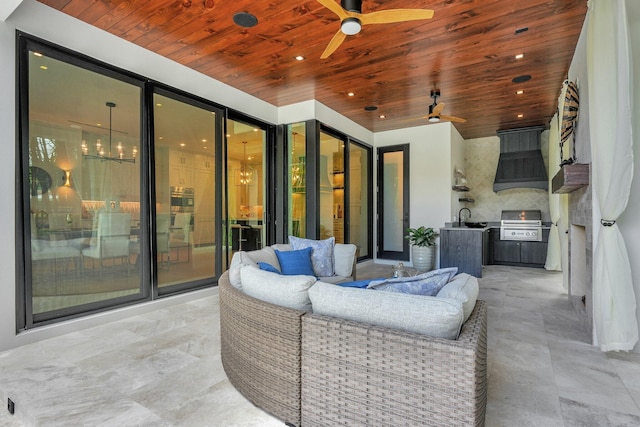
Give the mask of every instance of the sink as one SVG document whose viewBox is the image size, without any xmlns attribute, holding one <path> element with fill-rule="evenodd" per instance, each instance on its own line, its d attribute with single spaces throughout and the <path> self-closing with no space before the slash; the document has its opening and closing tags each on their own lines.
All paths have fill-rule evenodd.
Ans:
<svg viewBox="0 0 640 427">
<path fill-rule="evenodd" d="M 464 223 L 466 227 L 471 228 L 483 228 L 487 226 L 487 222 L 469 222 L 465 221 Z"/>
</svg>

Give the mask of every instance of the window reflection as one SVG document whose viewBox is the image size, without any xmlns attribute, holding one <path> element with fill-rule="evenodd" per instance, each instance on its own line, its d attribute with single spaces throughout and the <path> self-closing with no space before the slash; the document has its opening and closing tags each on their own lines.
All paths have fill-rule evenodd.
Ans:
<svg viewBox="0 0 640 427">
<path fill-rule="evenodd" d="M 33 315 L 43 315 L 92 303 L 141 294 L 141 268 L 137 264 L 133 248 L 140 235 L 140 164 L 86 158 L 83 154 L 82 143 L 101 141 L 140 147 L 140 131 L 141 87 L 84 69 L 45 55 L 29 53 L 29 133 L 28 138 L 29 198 L 25 200 L 31 234 L 29 247 L 32 305 Z M 119 105 L 111 112 L 105 105 L 108 101 Z"/>
<path fill-rule="evenodd" d="M 306 237 L 306 138 L 305 123 L 296 123 L 288 126 L 288 138 L 290 149 L 288 156 L 288 163 L 290 166 L 290 176 L 288 177 L 289 187 L 289 234 L 298 237 Z"/>
<path fill-rule="evenodd" d="M 227 204 L 228 208 L 229 242 L 232 251 L 248 251 L 262 248 L 266 239 L 266 230 L 264 226 L 265 157 L 266 131 L 251 124 L 235 120 L 227 120 L 227 175 L 228 185 Z"/>
<path fill-rule="evenodd" d="M 156 180 L 156 219 L 155 228 L 157 249 L 158 285 L 162 287 L 214 277 L 215 271 L 215 153 L 215 114 L 209 110 L 154 93 Z"/>
</svg>

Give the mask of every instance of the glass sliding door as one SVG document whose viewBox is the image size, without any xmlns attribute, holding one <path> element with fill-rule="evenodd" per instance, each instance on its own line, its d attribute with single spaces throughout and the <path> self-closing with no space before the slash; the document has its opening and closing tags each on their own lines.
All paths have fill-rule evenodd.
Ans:
<svg viewBox="0 0 640 427">
<path fill-rule="evenodd" d="M 226 145 L 227 155 L 227 183 L 228 239 L 227 243 L 231 248 L 231 254 L 237 251 L 248 251 L 262 248 L 266 242 L 266 230 L 264 225 L 266 175 L 266 160 L 265 151 L 267 136 L 267 130 L 262 126 L 235 119 L 227 119 Z"/>
<path fill-rule="evenodd" d="M 149 292 L 141 286 L 143 271 L 131 249 L 141 236 L 141 170 L 143 81 L 95 67 L 90 70 L 76 65 L 77 60 L 45 46 L 23 43 L 21 51 L 21 139 L 22 170 L 24 178 L 23 203 L 25 238 L 25 275 L 26 321 L 27 325 L 136 298 L 144 298 Z"/>
<path fill-rule="evenodd" d="M 287 130 L 288 133 L 287 138 L 290 148 L 288 155 L 288 175 L 287 179 L 289 188 L 288 219 L 289 217 L 288 234 L 298 237 L 306 237 L 306 217 L 307 211 L 306 207 L 307 203 L 306 196 L 306 133 L 305 122 L 288 125 Z"/>
<path fill-rule="evenodd" d="M 378 211 L 379 215 L 378 232 L 378 248 L 377 257 L 398 260 L 409 260 L 409 242 L 404 237 L 409 224 L 409 146 L 405 145 L 382 147 L 378 149 Z"/>
<path fill-rule="evenodd" d="M 371 214 L 372 210 L 371 173 L 371 149 L 349 141 L 349 155 L 348 153 L 349 165 L 348 196 L 349 216 L 348 220 L 349 226 L 349 241 L 358 247 L 358 258 L 371 258 L 372 236 L 372 231 Z"/>
<path fill-rule="evenodd" d="M 222 131 L 216 128 L 216 112 L 204 106 L 197 106 L 164 94 L 154 93 L 154 144 L 155 166 L 155 220 L 154 225 L 158 287 L 165 287 L 173 285 L 211 281 L 215 274 L 216 222 L 215 202 L 216 198 L 215 173 L 216 160 L 215 151 L 217 133 Z"/>
<path fill-rule="evenodd" d="M 336 243 L 345 243 L 345 234 L 344 223 L 346 215 L 345 204 L 345 165 L 344 158 L 345 144 L 343 140 L 321 130 L 320 134 L 319 182 L 320 204 L 319 202 L 320 239 L 325 239 L 334 235 Z"/>
</svg>

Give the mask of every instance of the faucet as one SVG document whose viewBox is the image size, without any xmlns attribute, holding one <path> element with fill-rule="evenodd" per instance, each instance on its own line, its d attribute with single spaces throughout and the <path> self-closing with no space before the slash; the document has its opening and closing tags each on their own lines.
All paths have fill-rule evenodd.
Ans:
<svg viewBox="0 0 640 427">
<path fill-rule="evenodd" d="M 462 216 L 461 214 L 463 210 L 467 210 L 469 214 L 468 218 L 471 218 L 471 212 L 469 208 L 465 207 L 459 210 L 458 217 L 458 227 L 461 227 L 462 221 Z"/>
</svg>

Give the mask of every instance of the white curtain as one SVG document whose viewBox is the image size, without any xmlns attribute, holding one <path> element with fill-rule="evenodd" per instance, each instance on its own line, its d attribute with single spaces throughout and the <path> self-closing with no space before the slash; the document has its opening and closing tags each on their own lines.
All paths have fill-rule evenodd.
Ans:
<svg viewBox="0 0 640 427">
<path fill-rule="evenodd" d="M 545 265 L 545 269 L 550 270 L 562 270 L 562 261 L 561 246 L 558 225 L 560 218 L 560 194 L 553 194 L 552 185 L 552 179 L 560 169 L 559 165 L 560 161 L 559 132 L 559 120 L 557 112 L 550 123 L 549 140 L 549 202 L 551 221 L 552 222 L 548 242 L 548 251 Z M 564 287 L 567 288 L 567 284 L 563 283 Z"/>
<path fill-rule="evenodd" d="M 632 73 L 625 0 L 590 0 L 589 7 L 587 62 L 588 66 L 589 107 L 594 192 L 601 212 L 601 217 L 593 261 L 594 265 L 593 286 L 594 321 L 598 343 L 602 351 L 632 350 L 638 339 L 638 330 L 636 316 L 636 299 L 633 287 L 630 264 L 624 240 L 615 221 L 627 206 L 633 174 L 633 164 L 631 111 Z"/>
</svg>

